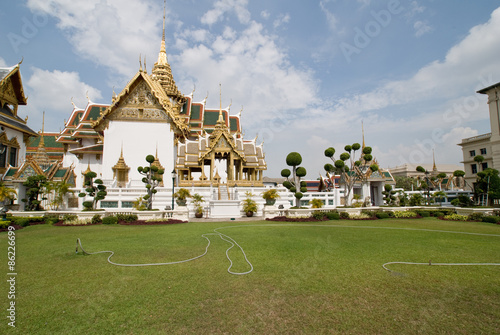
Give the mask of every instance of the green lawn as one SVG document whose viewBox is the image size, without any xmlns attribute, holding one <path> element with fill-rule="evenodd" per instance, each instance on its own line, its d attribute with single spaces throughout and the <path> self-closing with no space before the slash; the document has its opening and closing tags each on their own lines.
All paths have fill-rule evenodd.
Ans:
<svg viewBox="0 0 500 335">
<path fill-rule="evenodd" d="M 193 223 L 156 226 L 120 226 L 56 227 L 44 225 L 28 227 L 16 232 L 17 271 L 16 294 L 16 329 L 8 328 L 6 316 L 8 286 L 4 279 L 0 288 L 3 315 L 0 333 L 39 334 L 145 334 L 274 333 L 417 334 L 494 334 L 500 331 L 500 266 L 441 267 L 435 266 L 391 265 L 391 269 L 405 275 L 395 275 L 383 270 L 382 264 L 393 261 L 425 262 L 500 263 L 500 225 L 480 223 L 448 222 L 430 218 L 417 220 L 331 221 L 320 223 L 291 224 L 260 222 Z M 118 267 L 107 263 L 108 254 L 91 255 L 75 254 L 76 239 L 80 238 L 86 251 L 114 250 L 113 261 L 119 263 L 148 263 L 176 261 L 196 256 L 205 252 L 206 240 L 200 236 L 220 227 L 219 231 L 232 237 L 243 247 L 255 270 L 247 275 L 232 275 L 227 272 L 229 262 L 224 254 L 230 245 L 216 236 L 212 236 L 208 255 L 191 262 L 173 265 L 142 267 Z M 234 264 L 233 270 L 243 272 L 250 270 L 241 253 L 234 248 L 229 253 Z M 7 233 L 0 233 L 3 272 L 7 274 Z M 490 234 L 495 236 L 448 233 L 444 231 Z M 436 230 L 440 232 L 386 228 L 406 228 Z"/>
</svg>

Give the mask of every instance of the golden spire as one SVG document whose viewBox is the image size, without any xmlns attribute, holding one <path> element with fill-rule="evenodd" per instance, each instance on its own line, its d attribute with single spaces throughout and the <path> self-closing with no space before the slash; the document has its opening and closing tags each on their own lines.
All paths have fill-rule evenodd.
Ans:
<svg viewBox="0 0 500 335">
<path fill-rule="evenodd" d="M 362 122 L 362 149 L 366 148 L 365 147 L 364 131 L 363 120 Z"/>
<path fill-rule="evenodd" d="M 166 56 L 165 37 L 165 27 L 166 7 L 166 0 L 164 0 L 164 8 L 163 19 L 162 36 L 161 47 L 159 55 L 157 64 L 161 65 L 165 65 L 168 63 L 167 54 Z"/>
<path fill-rule="evenodd" d="M 43 117 L 41 135 L 40 141 L 37 150 L 33 156 L 34 159 L 38 164 L 44 171 L 50 167 L 50 160 L 45 148 L 44 139 L 44 120 L 45 112 L 43 112 Z"/>
<path fill-rule="evenodd" d="M 219 84 L 220 88 L 220 102 L 219 117 L 217 123 L 224 123 L 224 121 L 222 111 L 221 90 L 221 83 Z"/>
<path fill-rule="evenodd" d="M 44 141 L 44 123 L 45 111 L 43 111 L 42 124 L 41 137 L 38 148 L 45 148 Z"/>
<path fill-rule="evenodd" d="M 177 101 L 184 102 L 185 98 L 181 93 L 175 83 L 170 66 L 168 62 L 166 51 L 165 42 L 165 34 L 166 0 L 164 2 L 163 25 L 162 34 L 162 38 L 160 51 L 158 57 L 158 61 L 154 65 L 152 71 L 152 79 L 158 81 L 163 88 L 166 94 L 171 98 Z"/>
<path fill-rule="evenodd" d="M 433 151 L 433 171 L 437 171 L 436 162 L 435 164 L 435 159 L 434 148 Z"/>
</svg>

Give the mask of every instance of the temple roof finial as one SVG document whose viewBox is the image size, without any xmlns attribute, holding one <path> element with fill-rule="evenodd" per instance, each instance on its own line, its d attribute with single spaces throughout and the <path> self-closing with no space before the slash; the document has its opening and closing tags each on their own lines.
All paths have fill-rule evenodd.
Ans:
<svg viewBox="0 0 500 335">
<path fill-rule="evenodd" d="M 219 117 L 217 123 L 224 123 L 224 121 L 222 111 L 222 106 L 221 89 L 221 83 L 219 83 L 220 89 L 220 102 Z"/>
<path fill-rule="evenodd" d="M 364 131 L 364 128 L 363 121 L 361 122 L 362 124 L 362 149 L 366 148 L 365 147 Z"/>
<path fill-rule="evenodd" d="M 437 171 L 437 169 L 435 161 L 435 157 L 434 148 L 433 151 L 433 171 Z"/>
</svg>

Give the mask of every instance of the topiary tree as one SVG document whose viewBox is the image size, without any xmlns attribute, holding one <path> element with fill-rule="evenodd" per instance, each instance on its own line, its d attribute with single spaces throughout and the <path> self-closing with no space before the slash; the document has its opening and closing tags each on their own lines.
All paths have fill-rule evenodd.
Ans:
<svg viewBox="0 0 500 335">
<path fill-rule="evenodd" d="M 477 173 L 477 177 L 474 190 L 474 195 L 477 201 L 488 206 L 492 200 L 500 198 L 500 182 L 499 171 L 491 168 L 487 168 L 482 171 Z"/>
<path fill-rule="evenodd" d="M 32 176 L 28 177 L 26 181 L 22 183 L 26 188 L 26 198 L 20 200 L 26 203 L 25 210 L 30 211 L 37 211 L 42 210 L 41 201 L 47 199 L 43 195 L 45 191 L 45 188 L 47 181 L 46 177 L 41 175 Z M 43 198 L 39 199 L 39 197 L 41 194 Z"/>
<path fill-rule="evenodd" d="M 416 169 L 417 173 L 418 172 L 424 173 L 424 181 L 422 182 L 421 183 L 420 187 L 425 190 L 426 190 L 426 204 L 429 205 L 430 205 L 430 184 L 431 186 L 430 172 L 421 166 L 417 166 Z"/>
<path fill-rule="evenodd" d="M 464 178 L 466 173 L 462 170 L 456 170 L 453 172 L 453 176 L 455 179 L 455 184 L 459 189 L 463 184 L 464 190 L 467 185 L 468 184 Z M 471 186 L 471 190 L 473 189 Z"/>
<path fill-rule="evenodd" d="M 384 197 L 383 198 L 387 205 L 392 206 L 394 206 L 396 203 L 396 199 L 398 198 L 394 195 L 398 192 L 392 189 L 392 185 L 388 184 L 385 184 L 384 187 L 384 191 L 382 191 L 382 193 Z"/>
<path fill-rule="evenodd" d="M 340 154 L 339 159 L 335 159 L 335 149 L 331 147 L 325 150 L 324 155 L 332 160 L 333 164 L 325 164 L 324 168 L 326 172 L 340 175 L 340 181 L 344 186 L 345 190 L 344 195 L 344 202 L 346 206 L 349 204 L 350 195 L 355 184 L 358 183 L 365 184 L 372 172 L 378 171 L 378 165 L 371 163 L 373 158 L 371 147 L 364 147 L 360 155 L 359 159 L 356 159 L 356 153 L 361 147 L 360 143 L 355 143 L 352 145 L 347 145 L 343 148 L 346 152 Z"/>
<path fill-rule="evenodd" d="M 302 158 L 300 154 L 296 152 L 292 152 L 287 155 L 286 160 L 287 165 L 292 167 L 292 172 L 288 169 L 283 169 L 281 172 L 281 176 L 288 179 L 282 184 L 295 195 L 296 202 L 295 206 L 300 209 L 300 200 L 303 196 L 303 193 L 307 192 L 306 183 L 299 180 L 307 174 L 306 169 L 302 167 L 298 167 L 302 162 Z"/>
<path fill-rule="evenodd" d="M 155 158 L 153 155 L 147 155 L 145 159 L 150 165 L 145 167 L 138 166 L 138 172 L 143 175 L 142 182 L 145 183 L 147 194 L 143 198 L 146 202 L 146 207 L 149 211 L 152 209 L 153 197 L 157 192 L 156 188 L 162 181 L 162 175 L 164 174 L 164 170 L 159 168 L 155 165 L 153 165 Z"/>
<path fill-rule="evenodd" d="M 97 207 L 97 203 L 101 200 L 105 199 L 107 194 L 106 187 L 101 179 L 93 179 L 98 175 L 94 172 L 90 171 L 84 174 L 85 180 L 85 187 L 86 185 L 85 192 L 79 193 L 79 197 L 84 197 L 88 196 L 92 198 L 92 201 L 83 201 L 84 210 L 95 210 Z"/>
</svg>

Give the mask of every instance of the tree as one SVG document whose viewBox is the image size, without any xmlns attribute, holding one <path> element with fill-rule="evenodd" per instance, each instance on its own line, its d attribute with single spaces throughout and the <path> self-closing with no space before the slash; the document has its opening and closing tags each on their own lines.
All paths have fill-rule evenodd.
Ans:
<svg viewBox="0 0 500 335">
<path fill-rule="evenodd" d="M 303 193 L 307 192 L 306 183 L 299 180 L 307 174 L 306 169 L 302 167 L 298 167 L 302 162 L 302 158 L 300 154 L 296 152 L 290 152 L 286 158 L 287 165 L 292 167 L 292 172 L 288 169 L 283 169 L 281 172 L 281 176 L 287 179 L 283 184 L 283 185 L 294 194 L 296 201 L 296 207 L 300 209 L 300 200 L 303 196 Z"/>
<path fill-rule="evenodd" d="M 47 199 L 43 195 L 44 191 L 47 181 L 46 177 L 42 175 L 32 176 L 28 177 L 26 181 L 22 183 L 26 188 L 26 198 L 20 200 L 26 203 L 25 210 L 30 211 L 37 211 L 42 210 L 41 201 Z M 43 198 L 39 199 L 39 197 L 41 194 Z"/>
<path fill-rule="evenodd" d="M 443 200 L 445 199 L 446 195 L 447 194 L 443 191 L 438 191 L 433 193 L 433 197 L 435 200 L 435 201 L 440 203 L 441 206 Z"/>
<path fill-rule="evenodd" d="M 344 197 L 345 205 L 349 204 L 350 195 L 353 188 L 356 183 L 365 184 L 372 172 L 378 171 L 378 165 L 374 164 L 369 165 L 373 158 L 371 154 L 372 150 L 372 147 L 363 147 L 359 160 L 356 160 L 356 153 L 361 147 L 360 143 L 355 143 L 352 145 L 346 145 L 344 148 L 345 152 L 340 155 L 338 160 L 335 159 L 335 149 L 331 147 L 325 150 L 324 155 L 332 160 L 333 164 L 325 164 L 324 169 L 329 173 L 334 173 L 340 175 L 341 184 L 343 184 L 345 189 Z M 349 164 L 345 164 L 347 160 Z"/>
<path fill-rule="evenodd" d="M 106 187 L 101 179 L 93 179 L 98 175 L 94 172 L 90 171 L 84 175 L 85 179 L 85 184 L 86 188 L 85 189 L 86 193 L 83 192 L 79 193 L 79 197 L 85 197 L 87 196 L 92 197 L 92 201 L 84 201 L 83 204 L 85 210 L 95 210 L 97 206 L 98 201 L 105 199 L 107 194 Z"/>
<path fill-rule="evenodd" d="M 0 203 L 2 203 L 6 201 L 7 200 L 11 200 L 9 201 L 15 200 L 17 193 L 14 189 L 7 187 L 4 183 L 0 181 Z"/>
<path fill-rule="evenodd" d="M 65 196 L 69 193 L 75 193 L 69 189 L 74 185 L 68 183 L 64 181 L 48 181 L 46 184 L 46 188 L 47 194 L 50 198 L 49 206 L 53 209 L 58 210 L 60 206 L 64 203 Z"/>
<path fill-rule="evenodd" d="M 422 182 L 420 187 L 425 190 L 426 190 L 426 204 L 429 205 L 430 205 L 430 185 L 431 183 L 430 172 L 421 166 L 417 166 L 416 169 L 416 171 L 423 173 L 424 173 L 424 181 Z"/>
<path fill-rule="evenodd" d="M 145 167 L 138 166 L 138 172 L 143 175 L 142 182 L 145 183 L 147 194 L 142 198 L 147 202 L 146 205 L 147 209 L 150 210 L 152 209 L 153 197 L 157 192 L 156 187 L 159 186 L 162 181 L 162 175 L 164 174 L 164 170 L 159 168 L 155 165 L 153 165 L 155 158 L 153 155 L 147 155 L 145 159 L 150 165 Z"/>
<path fill-rule="evenodd" d="M 417 188 L 417 181 L 415 178 L 411 177 L 395 176 L 394 178 L 396 182 L 395 188 L 401 188 L 405 190 L 406 191 L 412 191 Z"/>
<path fill-rule="evenodd" d="M 477 177 L 474 190 L 474 194 L 476 199 L 477 200 L 481 199 L 481 201 L 486 203 L 487 207 L 493 199 L 500 199 L 500 182 L 499 171 L 491 168 L 487 168 L 482 171 L 477 173 Z"/>
<path fill-rule="evenodd" d="M 412 206 L 420 206 L 424 200 L 423 196 L 421 194 L 417 193 L 412 195 L 411 196 L 409 200 L 409 205 Z"/>
<path fill-rule="evenodd" d="M 394 195 L 398 192 L 392 189 L 392 185 L 388 184 L 385 184 L 384 187 L 384 191 L 382 191 L 382 193 L 384 196 L 383 198 L 387 205 L 392 206 L 394 206 L 396 203 L 396 199 L 398 198 Z"/>
</svg>

